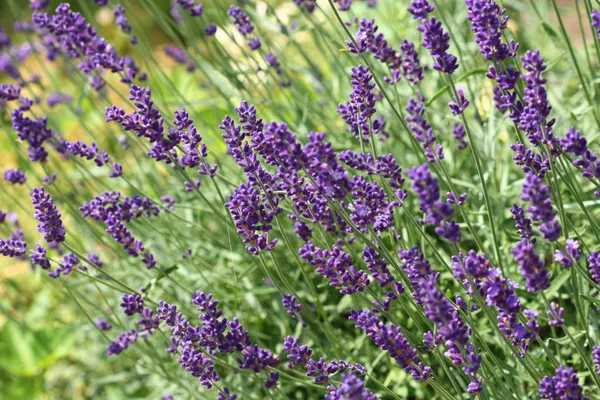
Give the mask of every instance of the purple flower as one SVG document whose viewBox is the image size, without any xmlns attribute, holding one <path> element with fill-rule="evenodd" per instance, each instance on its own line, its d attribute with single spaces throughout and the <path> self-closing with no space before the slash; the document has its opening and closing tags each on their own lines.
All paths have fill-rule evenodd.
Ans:
<svg viewBox="0 0 600 400">
<path fill-rule="evenodd" d="M 500 63 L 506 59 L 514 57 L 516 51 L 513 47 L 502 43 L 502 32 L 506 27 L 508 20 L 508 16 L 506 16 L 506 10 L 502 9 L 492 0 L 465 0 L 469 13 L 468 18 L 471 23 L 471 29 L 474 33 L 476 42 L 479 46 L 481 52 L 485 57 L 485 59 L 496 63 Z"/>
<path fill-rule="evenodd" d="M 248 45 L 250 49 L 254 51 L 259 49 L 261 47 L 261 43 L 259 39 L 256 37 L 251 37 L 248 41 Z"/>
<path fill-rule="evenodd" d="M 456 140 L 457 140 L 457 147 L 459 150 L 463 150 L 467 148 L 468 144 L 468 142 L 464 139 L 466 134 L 465 130 L 464 125 L 455 122 L 453 126 L 453 135 Z"/>
<path fill-rule="evenodd" d="M 551 377 L 546 375 L 540 383 L 540 387 L 539 394 L 542 399 L 557 400 L 583 400 L 583 390 L 579 383 L 579 379 L 572 367 L 568 369 L 561 365 L 556 371 L 556 375 Z"/>
<path fill-rule="evenodd" d="M 311 13 L 315 10 L 316 6 L 316 0 L 294 0 L 296 5 L 300 6 L 304 6 L 307 12 Z"/>
<path fill-rule="evenodd" d="M 419 57 L 414 44 L 404 39 L 400 47 L 400 51 L 402 60 L 401 64 L 402 74 L 407 80 L 413 84 L 417 84 L 419 82 L 423 79 L 423 69 L 420 64 Z"/>
<path fill-rule="evenodd" d="M 553 302 L 551 304 L 551 308 L 547 313 L 547 314 L 549 318 L 549 325 L 552 326 L 557 326 L 564 325 L 564 319 L 562 318 L 564 314 L 564 308 L 560 307 L 557 303 Z"/>
<path fill-rule="evenodd" d="M 338 246 L 334 245 L 331 251 L 318 248 L 313 243 L 309 241 L 299 251 L 300 257 L 312 265 L 316 267 L 316 271 L 324 277 L 331 280 L 330 286 L 336 287 L 340 287 L 340 293 L 345 294 L 352 294 L 358 292 L 363 292 L 370 282 L 367 274 L 360 270 L 356 269 L 349 254 L 343 252 Z"/>
<path fill-rule="evenodd" d="M 241 8 L 231 5 L 228 11 L 228 14 L 232 19 L 238 30 L 242 35 L 246 36 L 252 33 L 254 29 L 254 27 L 250 21 L 250 19 L 247 14 L 245 14 Z"/>
<path fill-rule="evenodd" d="M 428 379 L 431 371 L 430 367 L 426 367 L 419 361 L 416 350 L 411 347 L 408 341 L 401 332 L 400 328 L 392 324 L 386 325 L 371 311 L 367 310 L 358 311 L 352 310 L 349 319 L 355 322 L 355 327 L 364 331 L 377 346 L 384 350 L 388 351 L 390 357 L 394 359 L 397 365 L 401 366 L 404 370 L 412 375 L 417 380 L 424 381 Z"/>
<path fill-rule="evenodd" d="M 579 242 L 576 240 L 570 238 L 566 240 L 566 246 L 564 251 L 557 249 L 554 256 L 555 261 L 559 262 L 562 266 L 566 268 L 570 268 L 576 263 L 577 263 L 581 256 L 581 253 L 579 249 Z"/>
<path fill-rule="evenodd" d="M 119 192 L 105 192 L 101 196 L 97 196 L 89 202 L 85 202 L 80 208 L 83 218 L 90 217 L 96 220 L 104 222 L 107 227 L 106 231 L 110 234 L 116 242 L 122 244 L 124 248 L 131 256 L 135 257 L 142 256 L 142 261 L 149 269 L 154 267 L 156 263 L 151 253 L 145 251 L 143 244 L 140 240 L 135 240 L 130 232 L 127 228 L 124 223 L 144 216 L 149 217 L 158 215 L 161 210 L 148 199 L 140 196 L 128 197 L 122 197 Z"/>
<path fill-rule="evenodd" d="M 49 4 L 49 0 L 30 0 L 30 9 L 34 11 L 41 11 L 45 9 Z"/>
<path fill-rule="evenodd" d="M 469 100 L 464 97 L 464 90 L 461 88 L 457 88 L 458 99 L 455 95 L 452 100 L 448 105 L 453 115 L 459 115 L 463 114 L 465 110 L 468 106 L 470 104 Z"/>
<path fill-rule="evenodd" d="M 115 340 L 108 345 L 107 350 L 107 355 L 117 355 L 128 348 L 128 346 L 136 342 L 138 337 L 137 331 L 132 330 L 131 331 L 127 331 L 123 333 Z"/>
<path fill-rule="evenodd" d="M 112 324 L 102 318 L 99 318 L 94 322 L 97 328 L 102 331 L 107 331 L 112 329 Z"/>
<path fill-rule="evenodd" d="M 77 65 L 79 69 L 93 81 L 93 86 L 99 91 L 105 84 L 97 74 L 104 70 L 121 74 L 121 82 L 131 84 L 134 79 L 145 80 L 146 74 L 140 72 L 140 68 L 130 56 L 122 57 L 118 56 L 114 47 L 110 45 L 106 40 L 98 35 L 96 29 L 86 22 L 85 18 L 79 12 L 73 12 L 68 4 L 62 3 L 56 10 L 56 15 L 42 14 L 33 14 L 33 22 L 42 29 L 44 29 L 56 39 L 64 51 L 70 58 L 83 60 Z"/>
<path fill-rule="evenodd" d="M 546 156 L 534 153 L 532 150 L 526 148 L 525 145 L 517 141 L 515 144 L 511 145 L 511 149 L 516 153 L 513 157 L 515 164 L 522 167 L 523 172 L 528 173 L 532 173 L 540 178 L 544 178 L 546 172 L 550 170 L 550 164 Z"/>
<path fill-rule="evenodd" d="M 429 14 L 434 11 L 434 6 L 426 0 L 413 0 L 411 4 L 408 8 L 408 11 L 413 14 L 413 18 L 421 21 L 421 25 L 417 29 L 423 33 L 423 39 L 422 44 L 430 53 L 435 61 L 433 68 L 450 75 L 458 68 L 457 59 L 456 57 L 448 53 L 450 37 L 448 33 L 443 30 L 442 24 L 433 17 L 429 18 Z"/>
<path fill-rule="evenodd" d="M 208 36 L 214 36 L 217 30 L 217 26 L 214 24 L 208 24 L 205 29 L 205 34 Z"/>
<path fill-rule="evenodd" d="M 36 244 L 35 250 L 32 250 L 30 256 L 33 265 L 39 265 L 42 269 L 47 270 L 51 267 L 49 259 L 46 257 L 47 253 L 46 249 L 42 246 L 40 244 Z"/>
<path fill-rule="evenodd" d="M 120 306 L 124 308 L 124 313 L 129 316 L 131 316 L 137 313 L 141 313 L 144 305 L 144 301 L 139 294 L 135 293 L 129 294 L 124 294 L 122 299 L 123 301 Z"/>
<path fill-rule="evenodd" d="M 523 191 L 521 195 L 521 200 L 530 202 L 530 206 L 526 209 L 531 215 L 532 221 L 544 223 L 539 229 L 545 239 L 552 242 L 558 239 L 562 229 L 555 217 L 556 213 L 553 211 L 550 195 L 550 188 L 542 183 L 543 179 L 528 171 L 523 187 Z"/>
<path fill-rule="evenodd" d="M 588 255 L 587 258 L 588 263 L 589 267 L 589 271 L 591 276 L 594 280 L 595 282 L 600 284 L 600 253 L 596 251 L 594 251 Z"/>
<path fill-rule="evenodd" d="M 117 4 L 113 13 L 116 18 L 115 20 L 116 24 L 120 27 L 121 31 L 126 34 L 131 34 L 132 28 L 128 21 L 127 17 L 125 15 L 125 9 L 121 4 Z M 137 36 L 133 35 L 131 39 L 131 44 L 136 45 L 138 42 Z"/>
<path fill-rule="evenodd" d="M 3 256 L 12 258 L 21 256 L 25 255 L 26 251 L 27 244 L 23 241 L 19 240 L 5 240 L 0 237 L 0 252 Z"/>
<path fill-rule="evenodd" d="M 360 65 L 356 68 L 352 68 L 352 72 L 351 77 L 352 81 L 352 91 L 350 95 L 350 100 L 344 104 L 340 104 L 337 110 L 341 117 L 347 124 L 357 140 L 368 142 L 372 133 L 369 122 L 376 111 L 375 107 L 375 97 L 373 91 L 375 84 L 373 81 L 373 77 L 368 67 L 364 67 Z"/>
<path fill-rule="evenodd" d="M 545 86 L 546 80 L 542 78 L 542 74 L 546 69 L 544 62 L 544 58 L 540 56 L 539 51 L 527 51 L 526 55 L 521 58 L 523 65 L 523 69 L 528 73 L 521 76 L 526 85 L 525 94 L 523 97 L 524 107 L 520 119 L 519 129 L 523 130 L 532 144 L 537 147 L 541 142 L 548 145 L 553 145 L 556 141 L 552 133 L 552 127 L 554 124 L 554 120 L 547 121 L 551 108 L 548 103 L 547 92 Z"/>
<path fill-rule="evenodd" d="M 24 172 L 17 168 L 13 169 L 5 170 L 4 175 L 4 179 L 9 182 L 13 184 L 18 184 L 23 185 L 27 180 L 27 179 Z"/>
<path fill-rule="evenodd" d="M 62 225 L 61 216 L 48 193 L 46 193 L 44 187 L 33 188 L 31 192 L 32 202 L 35 210 L 34 217 L 38 222 L 38 232 L 44 234 L 44 239 L 48 242 L 62 243 L 65 239 L 66 232 Z"/>
<path fill-rule="evenodd" d="M 529 292 L 535 292 L 546 289 L 550 286 L 549 281 L 551 274 L 545 269 L 545 265 L 541 257 L 535 253 L 534 244 L 527 241 L 527 239 L 523 239 L 510 251 L 518 265 L 522 275 L 526 281 L 526 287 Z"/>
<path fill-rule="evenodd" d="M 596 153 L 591 151 L 588 147 L 586 138 L 581 135 L 580 131 L 576 131 L 572 126 L 563 138 L 560 140 L 560 144 L 564 152 L 570 153 L 577 157 L 573 164 L 583 169 L 582 176 L 589 178 L 596 178 L 600 177 L 600 162 Z"/>
<path fill-rule="evenodd" d="M 293 318 L 297 318 L 297 317 L 300 312 L 302 308 L 301 304 L 297 302 L 297 300 L 295 296 L 288 294 L 283 294 L 282 303 L 284 307 L 288 309 L 287 313 Z"/>
<path fill-rule="evenodd" d="M 454 214 L 454 209 L 446 202 L 440 201 L 439 187 L 437 178 L 433 178 L 427 164 L 423 164 L 408 171 L 408 175 L 413 181 L 412 187 L 419 199 L 420 210 L 427 215 L 420 223 L 428 223 L 433 225 L 437 225 L 436 232 L 449 241 L 456 242 L 460 241 L 461 236 L 459 228 L 455 221 L 449 218 Z"/>
<path fill-rule="evenodd" d="M 591 14 L 592 21 L 592 25 L 595 29 L 598 37 L 600 40 L 600 11 L 596 10 L 597 9 L 592 9 Z"/>
<path fill-rule="evenodd" d="M 533 232 L 530 219 L 525 217 L 523 209 L 515 204 L 510 210 L 513 215 L 514 220 L 516 229 L 520 232 L 521 239 L 529 239 L 533 237 Z M 530 241 L 535 244 L 535 237 Z"/>
<path fill-rule="evenodd" d="M 62 262 L 59 265 L 54 271 L 50 271 L 48 274 L 49 277 L 55 279 L 59 278 L 61 274 L 65 276 L 71 273 L 74 267 L 78 267 L 83 270 L 86 269 L 79 264 L 79 259 L 72 253 L 68 253 L 63 256 Z"/>
<path fill-rule="evenodd" d="M 329 394 L 325 395 L 325 400 L 342 400 L 346 399 L 361 400 L 377 400 L 377 396 L 368 390 L 360 379 L 352 373 L 348 373 L 346 374 L 342 374 L 342 381 L 338 389 L 334 386 L 328 386 Z"/>
<path fill-rule="evenodd" d="M 71 103 L 73 99 L 70 95 L 57 92 L 56 92 L 49 95 L 46 100 L 47 104 L 50 108 L 54 108 L 56 106 L 60 104 L 64 104 Z"/>
<path fill-rule="evenodd" d="M 279 208 L 274 210 L 269 202 L 262 201 L 258 191 L 249 183 L 244 183 L 234 190 L 234 193 L 228 197 L 228 202 L 224 205 L 229 209 L 235 225 L 238 234 L 243 236 L 243 241 L 246 245 L 246 250 L 255 255 L 257 255 L 265 249 L 269 251 L 276 245 L 278 239 L 269 240 L 268 233 L 272 228 L 271 223 L 276 214 L 280 212 Z"/>
<path fill-rule="evenodd" d="M 408 114 L 406 118 L 409 129 L 414 133 L 417 140 L 422 143 L 422 147 L 426 150 L 426 156 L 429 162 L 435 162 L 438 158 L 443 159 L 441 152 L 439 157 L 436 158 L 436 154 L 431 150 L 436 140 L 436 136 L 434 136 L 432 127 L 424 117 L 425 113 L 425 99 L 418 90 L 416 96 L 409 99 L 406 109 Z M 437 146 L 441 149 L 440 145 Z"/>
<path fill-rule="evenodd" d="M 48 153 L 42 145 L 53 136 L 53 132 L 47 126 L 47 117 L 40 117 L 33 120 L 23 114 L 30 109 L 33 103 L 30 99 L 22 98 L 21 101 L 22 105 L 12 111 L 11 116 L 12 128 L 17 134 L 19 140 L 27 142 L 28 146 L 28 155 L 31 161 L 43 161 L 47 159 Z"/>
</svg>

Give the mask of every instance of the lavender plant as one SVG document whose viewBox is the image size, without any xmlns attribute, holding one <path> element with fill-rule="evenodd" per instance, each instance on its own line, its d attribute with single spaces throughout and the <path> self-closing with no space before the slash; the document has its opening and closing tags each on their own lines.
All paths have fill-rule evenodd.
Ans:
<svg viewBox="0 0 600 400">
<path fill-rule="evenodd" d="M 0 29 L 0 168 L 0 274 L 7 277 L 0 328 L 0 390 L 10 398 L 76 397 L 118 398 L 317 399 L 600 399 L 600 268 L 598 206 L 600 170 L 595 141 L 600 122 L 596 96 L 600 58 L 600 5 L 592 0 L 519 2 L 492 0 L 409 0 L 91 1 L 6 1 Z M 61 310 L 36 314 L 22 310 L 42 296 Z M 22 377 L 34 375 L 37 384 L 23 392 Z M 59 385 L 70 373 L 78 388 Z"/>
</svg>

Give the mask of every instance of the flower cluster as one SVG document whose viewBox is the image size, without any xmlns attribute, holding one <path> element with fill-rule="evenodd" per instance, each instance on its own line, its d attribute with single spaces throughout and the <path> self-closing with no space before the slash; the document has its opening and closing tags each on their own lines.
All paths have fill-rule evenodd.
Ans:
<svg viewBox="0 0 600 400">
<path fill-rule="evenodd" d="M 422 212 L 426 214 L 425 218 L 420 222 L 431 224 L 437 226 L 435 232 L 451 242 L 459 242 L 461 237 L 460 230 L 458 225 L 455 220 L 451 218 L 455 211 L 449 202 L 441 202 L 440 197 L 438 179 L 431 176 L 431 172 L 425 163 L 408 171 L 408 175 L 413 181 L 412 187 L 419 199 L 419 206 Z"/>
<path fill-rule="evenodd" d="M 63 144 L 67 152 L 73 155 L 89 160 L 94 160 L 95 164 L 99 167 L 110 164 L 108 153 L 104 150 L 100 151 L 95 143 L 88 145 L 80 140 L 75 142 L 64 142 Z M 110 166 L 112 171 L 110 175 L 111 178 L 121 177 L 122 173 L 122 166 L 117 163 L 113 163 Z"/>
<path fill-rule="evenodd" d="M 530 206 L 527 209 L 531 216 L 531 220 L 535 222 L 543 222 L 542 226 L 540 227 L 540 231 L 545 239 L 552 242 L 557 240 L 561 233 L 562 229 L 558 222 L 555 218 L 556 214 L 553 209 L 550 194 L 550 188 L 543 184 L 543 179 L 531 172 L 528 172 L 523 186 L 523 190 L 521 196 L 521 200 L 529 202 Z"/>
<path fill-rule="evenodd" d="M 62 225 L 61 215 L 58 211 L 49 193 L 46 192 L 44 187 L 37 188 L 33 188 L 31 192 L 32 203 L 35 210 L 34 217 L 38 222 L 38 232 L 44 234 L 44 239 L 49 243 L 53 242 L 58 243 L 64 242 L 65 238 L 66 232 Z"/>
<path fill-rule="evenodd" d="M 515 291 L 517 284 L 511 280 L 503 278 L 501 271 L 496 268 L 492 268 L 491 264 L 484 253 L 478 254 L 472 250 L 465 256 L 461 254 L 453 257 L 452 266 L 455 278 L 463 282 L 469 295 L 473 295 L 477 290 L 484 297 L 487 305 L 492 306 L 498 311 L 498 326 L 500 330 L 518 351 L 521 356 L 528 350 L 529 343 L 536 338 L 539 328 L 535 320 L 536 313 L 527 309 L 523 313 L 529 317 L 529 322 L 525 325 L 518 320 L 521 309 L 520 299 L 516 296 Z"/>
<path fill-rule="evenodd" d="M 127 34 L 131 34 L 132 28 L 125 14 L 125 8 L 121 4 L 117 4 L 113 13 L 115 17 L 115 22 L 120 28 L 123 33 Z M 133 35 L 130 41 L 131 44 L 136 45 L 138 42 L 137 36 Z"/>
<path fill-rule="evenodd" d="M 428 18 L 434 10 L 434 6 L 426 0 L 413 0 L 408 10 L 413 16 L 413 18 L 418 20 L 422 23 L 417 29 L 424 34 L 422 44 L 428 50 L 434 59 L 433 68 L 449 75 L 453 74 L 458 67 L 457 58 L 453 55 L 448 53 L 450 36 L 443 28 L 441 22 L 437 21 L 435 17 Z"/>
<path fill-rule="evenodd" d="M 5 180 L 12 183 L 13 184 L 18 184 L 23 185 L 27 180 L 27 179 L 24 172 L 17 168 L 13 169 L 10 169 L 5 171 L 3 176 Z"/>
<path fill-rule="evenodd" d="M 100 74 L 105 70 L 121 74 L 121 82 L 131 84 L 135 79 L 146 80 L 146 73 L 140 73 L 140 69 L 134 60 L 129 56 L 121 57 L 117 55 L 115 48 L 108 43 L 105 39 L 98 35 L 96 29 L 91 26 L 80 13 L 72 11 L 69 4 L 63 3 L 56 10 L 56 15 L 50 15 L 46 13 L 33 14 L 33 21 L 39 28 L 48 31 L 60 45 L 65 54 L 74 59 L 83 59 L 77 66 L 81 71 L 90 77 L 91 85 L 98 91 L 106 85 Z"/>
<path fill-rule="evenodd" d="M 365 368 L 359 363 L 354 364 L 348 363 L 344 360 L 334 360 L 327 362 L 321 357 L 317 362 L 311 358 L 313 351 L 306 345 L 299 345 L 299 338 L 294 338 L 288 335 L 284 340 L 283 350 L 289 353 L 287 357 L 290 361 L 290 367 L 301 365 L 307 370 L 306 376 L 312 377 L 315 383 L 325 382 L 329 381 L 329 377 L 334 374 L 349 371 L 355 374 L 360 375 L 365 373 Z"/>
<path fill-rule="evenodd" d="M 230 16 L 237 28 L 240 34 L 241 34 L 245 37 L 249 37 L 248 44 L 251 50 L 258 50 L 261 46 L 261 42 L 256 36 L 252 36 L 252 32 L 254 31 L 254 27 L 250 20 L 248 16 L 241 8 L 231 5 L 228 11 L 228 15 Z"/>
<path fill-rule="evenodd" d="M 583 389 L 579 384 L 579 380 L 573 368 L 567 368 L 562 365 L 556 369 L 556 375 L 551 377 L 546 375 L 540 383 L 539 395 L 541 399 L 558 400 L 566 399 L 583 400 Z"/>
<path fill-rule="evenodd" d="M 368 67 L 359 66 L 352 69 L 351 80 L 352 78 L 352 91 L 350 95 L 350 100 L 344 104 L 340 104 L 337 110 L 341 117 L 349 127 L 350 131 L 354 134 L 357 140 L 368 143 L 370 136 L 374 135 L 382 131 L 386 121 L 379 118 L 372 118 L 376 111 L 375 106 L 375 95 L 373 91 L 375 84 L 373 81 L 373 76 Z"/>
<path fill-rule="evenodd" d="M 444 158 L 442 145 L 438 143 L 435 147 L 435 152 L 433 146 L 436 140 L 436 136 L 434 136 L 432 127 L 425 118 L 425 99 L 418 90 L 416 96 L 410 98 L 406 107 L 407 114 L 406 119 L 409 129 L 414 133 L 415 137 L 422 145 L 428 162 L 432 163 Z"/>
<path fill-rule="evenodd" d="M 118 192 L 105 192 L 98 196 L 94 197 L 90 202 L 85 202 L 80 208 L 83 217 L 90 217 L 98 221 L 102 221 L 107 226 L 106 230 L 113 238 L 116 242 L 122 244 L 124 249 L 133 257 L 142 256 L 142 262 L 150 269 L 156 265 L 153 254 L 145 250 L 144 246 L 141 240 L 135 240 L 125 223 L 139 218 L 143 216 L 147 217 L 156 216 L 160 213 L 160 209 L 147 198 L 139 196 L 129 197 L 123 196 Z"/>
<path fill-rule="evenodd" d="M 11 257 L 11 258 L 23 256 L 26 252 L 27 245 L 24 241 L 18 240 L 5 240 L 0 237 L 0 254 L 6 257 Z"/>
<path fill-rule="evenodd" d="M 402 333 L 400 328 L 391 323 L 386 325 L 381 321 L 379 317 L 369 310 L 362 310 L 360 311 L 352 310 L 349 319 L 355 322 L 356 328 L 363 330 L 376 345 L 389 353 L 390 357 L 416 380 L 424 381 L 427 380 L 431 372 L 431 368 L 424 365 L 418 358 L 416 350 L 410 344 L 406 338 Z"/>
<path fill-rule="evenodd" d="M 364 387 L 364 383 L 358 377 L 350 373 L 342 374 L 342 381 L 339 388 L 332 386 L 328 386 L 329 394 L 325 395 L 325 400 L 342 400 L 346 399 L 369 400 L 377 400 L 377 396 Z"/>
<path fill-rule="evenodd" d="M 340 287 L 340 293 L 345 294 L 352 294 L 358 292 L 363 292 L 370 282 L 367 274 L 355 267 L 350 255 L 342 251 L 339 247 L 334 245 L 332 250 L 326 250 L 316 247 L 313 243 L 309 241 L 299 251 L 300 257 L 315 267 L 317 272 L 327 279 L 331 280 L 330 286 L 336 287 Z"/>
</svg>

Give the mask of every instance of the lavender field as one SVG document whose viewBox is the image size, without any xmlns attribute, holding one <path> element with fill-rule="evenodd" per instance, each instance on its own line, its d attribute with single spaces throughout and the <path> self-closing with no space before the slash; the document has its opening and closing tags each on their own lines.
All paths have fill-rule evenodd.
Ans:
<svg viewBox="0 0 600 400">
<path fill-rule="evenodd" d="M 0 399 L 284 399 L 367 400 L 538 399 L 567 400 L 600 399 L 600 159 L 600 0 L 62 0 L 0 0 Z"/>
</svg>

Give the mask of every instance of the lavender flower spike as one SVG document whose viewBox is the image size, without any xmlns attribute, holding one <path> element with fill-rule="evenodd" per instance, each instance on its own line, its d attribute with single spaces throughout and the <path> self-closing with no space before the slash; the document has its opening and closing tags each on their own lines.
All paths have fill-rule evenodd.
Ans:
<svg viewBox="0 0 600 400">
<path fill-rule="evenodd" d="M 54 204 L 52 199 L 48 193 L 46 193 L 44 187 L 33 188 L 31 193 L 32 201 L 35 210 L 34 217 L 38 222 L 38 232 L 44 234 L 44 239 L 48 242 L 62 243 L 65 239 L 66 232 L 62 225 L 61 215 Z"/>
</svg>

